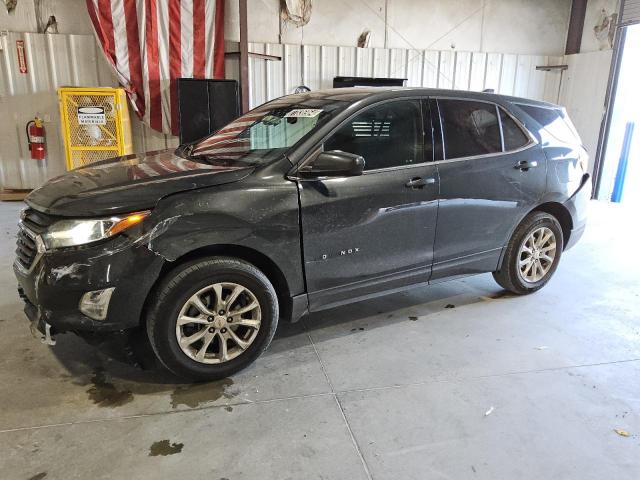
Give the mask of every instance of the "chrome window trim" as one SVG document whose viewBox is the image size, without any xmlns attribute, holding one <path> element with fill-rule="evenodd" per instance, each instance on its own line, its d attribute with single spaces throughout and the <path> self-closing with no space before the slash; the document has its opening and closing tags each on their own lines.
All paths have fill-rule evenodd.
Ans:
<svg viewBox="0 0 640 480">
<path fill-rule="evenodd" d="M 501 148 L 503 153 L 505 153 L 505 149 L 504 136 L 503 127 L 500 113 L 500 109 L 498 105 L 497 104 L 495 105 L 497 120 L 498 118 L 498 122 L 500 134 Z"/>
<path fill-rule="evenodd" d="M 504 142 L 502 142 L 502 151 L 463 157 L 447 158 L 446 153 L 446 147 L 444 144 L 444 128 L 441 116 L 441 124 L 443 143 L 443 155 L 444 159 L 435 161 L 437 163 L 471 160 L 494 157 L 500 155 L 517 153 L 525 150 L 538 144 L 538 142 L 529 130 L 525 127 L 523 123 L 502 106 L 490 100 L 441 96 L 434 96 L 429 98 L 448 100 L 465 101 L 484 103 L 493 105 L 498 109 L 502 109 L 516 124 L 525 134 L 530 141 L 516 149 L 504 151 Z M 502 124 L 500 119 L 499 110 L 496 111 L 500 128 L 501 138 L 503 137 L 502 128 Z M 438 104 L 438 111 L 440 115 L 440 107 Z"/>
<path fill-rule="evenodd" d="M 378 173 L 390 171 L 402 170 L 428 166 L 428 165 L 432 165 L 437 162 L 431 161 L 427 162 L 412 164 L 408 164 L 382 168 L 369 170 L 364 170 L 362 174 L 363 175 L 373 174 Z"/>
<path fill-rule="evenodd" d="M 436 164 L 450 163 L 471 160 L 475 160 L 479 159 L 488 158 L 509 154 L 518 153 L 533 147 L 538 143 L 528 143 L 517 149 L 506 152 L 497 152 L 479 155 L 462 157 L 458 157 L 450 159 L 436 160 L 438 161 L 432 162 Z"/>
</svg>

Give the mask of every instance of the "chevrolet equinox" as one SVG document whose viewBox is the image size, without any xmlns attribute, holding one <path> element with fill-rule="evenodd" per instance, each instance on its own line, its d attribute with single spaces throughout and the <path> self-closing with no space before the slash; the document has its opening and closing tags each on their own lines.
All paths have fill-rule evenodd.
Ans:
<svg viewBox="0 0 640 480">
<path fill-rule="evenodd" d="M 160 363 L 178 376 L 199 381 L 229 376 L 254 361 L 269 345 L 279 320 L 296 321 L 304 314 L 455 277 L 491 271 L 501 287 L 516 294 L 534 293 L 550 280 L 564 252 L 582 236 L 592 183 L 586 171 L 587 155 L 565 109 L 553 104 L 492 94 L 442 90 L 353 88 L 328 90 L 285 96 L 256 108 L 210 136 L 175 149 L 95 162 L 53 179 L 29 195 L 19 225 L 17 256 L 13 267 L 32 328 L 48 341 L 54 333 L 73 332 L 85 336 L 136 328 L 144 331 Z"/>
</svg>

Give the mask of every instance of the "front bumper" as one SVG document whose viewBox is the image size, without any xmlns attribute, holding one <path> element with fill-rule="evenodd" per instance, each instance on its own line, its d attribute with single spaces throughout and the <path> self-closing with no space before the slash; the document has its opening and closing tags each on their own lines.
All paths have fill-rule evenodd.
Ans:
<svg viewBox="0 0 640 480">
<path fill-rule="evenodd" d="M 586 227 L 587 217 L 589 201 L 591 200 L 592 186 L 592 182 L 589 174 L 585 174 L 582 178 L 580 186 L 576 192 L 564 204 L 571 215 L 573 224 L 572 229 L 565 247 L 566 250 L 574 246 L 582 236 Z"/>
<path fill-rule="evenodd" d="M 18 282 L 20 295 L 25 301 L 25 312 L 34 327 L 44 334 L 45 324 L 50 324 L 55 334 L 67 331 L 84 332 L 105 332 L 126 329 L 139 325 L 144 303 L 159 274 L 165 259 L 150 251 L 145 245 L 136 244 L 130 237 L 122 235 L 108 241 L 92 246 L 43 253 L 30 270 L 26 271 L 18 263 L 14 263 L 14 272 Z M 116 287 L 110 301 L 106 318 L 102 321 L 94 320 L 79 311 L 79 301 L 85 292 L 109 288 Z"/>
</svg>

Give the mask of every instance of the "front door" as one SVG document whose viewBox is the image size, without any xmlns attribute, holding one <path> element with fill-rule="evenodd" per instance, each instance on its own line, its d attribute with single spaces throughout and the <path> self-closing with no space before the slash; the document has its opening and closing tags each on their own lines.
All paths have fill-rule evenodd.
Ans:
<svg viewBox="0 0 640 480">
<path fill-rule="evenodd" d="M 546 184 L 546 159 L 540 148 L 505 110 L 492 103 L 474 100 L 438 99 L 436 104 L 432 99 L 432 112 L 440 112 L 440 118 L 433 118 L 434 123 L 441 120 L 444 143 L 444 159 L 437 162 L 440 176 L 440 197 L 432 279 L 496 270 L 502 250 L 513 230 L 526 213 L 534 208 L 544 192 Z"/>
<path fill-rule="evenodd" d="M 430 124 L 425 137 L 423 125 L 422 102 L 418 100 L 395 100 L 368 107 L 347 121 L 324 142 L 324 151 L 339 150 L 360 155 L 365 159 L 365 170 L 361 176 L 299 181 L 305 271 L 311 311 L 326 308 L 383 291 L 428 281 L 432 262 L 437 208 L 438 181 L 437 170 L 432 163 L 432 138 Z"/>
</svg>

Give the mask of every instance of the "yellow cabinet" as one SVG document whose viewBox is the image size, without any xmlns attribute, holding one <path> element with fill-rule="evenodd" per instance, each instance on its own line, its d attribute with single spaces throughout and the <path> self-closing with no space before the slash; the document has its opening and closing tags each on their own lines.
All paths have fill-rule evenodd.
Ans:
<svg viewBox="0 0 640 480">
<path fill-rule="evenodd" d="M 58 89 L 58 93 L 66 158 L 66 165 L 69 170 L 95 162 L 132 153 L 132 142 L 131 125 L 127 101 L 126 92 L 121 88 L 104 88 L 100 87 L 92 88 L 63 87 Z"/>
</svg>

